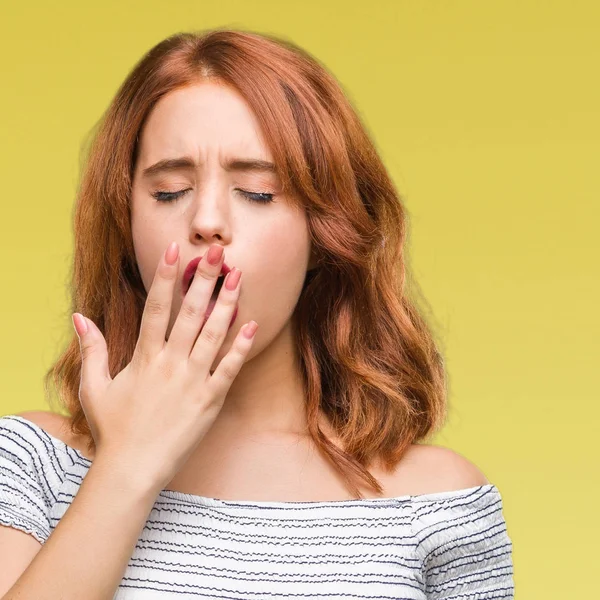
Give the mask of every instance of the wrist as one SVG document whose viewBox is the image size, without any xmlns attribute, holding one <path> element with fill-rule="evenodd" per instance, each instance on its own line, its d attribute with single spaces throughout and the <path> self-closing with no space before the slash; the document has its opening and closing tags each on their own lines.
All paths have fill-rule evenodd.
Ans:
<svg viewBox="0 0 600 600">
<path fill-rule="evenodd" d="M 100 480 L 102 484 L 117 490 L 122 493 L 141 499 L 145 499 L 154 501 L 160 492 L 162 488 L 156 479 L 149 474 L 138 467 L 131 466 L 119 457 L 99 454 L 94 459 L 88 475 L 92 473 L 95 480 Z"/>
</svg>

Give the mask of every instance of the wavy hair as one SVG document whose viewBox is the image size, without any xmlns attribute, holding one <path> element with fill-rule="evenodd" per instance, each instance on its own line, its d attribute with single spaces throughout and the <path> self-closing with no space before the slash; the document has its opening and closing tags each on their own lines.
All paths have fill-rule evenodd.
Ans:
<svg viewBox="0 0 600 600">
<path fill-rule="evenodd" d="M 286 197 L 305 212 L 313 245 L 318 258 L 317 267 L 309 271 L 292 318 L 305 389 L 309 433 L 315 444 L 340 474 L 354 497 L 362 498 L 358 481 L 381 494 L 383 489 L 368 469 L 375 459 L 391 472 L 411 444 L 421 441 L 444 425 L 447 408 L 447 381 L 442 356 L 427 322 L 408 295 L 419 290 L 409 275 L 405 245 L 407 237 L 406 210 L 364 126 L 338 82 L 316 58 L 289 41 L 275 36 L 226 28 L 173 34 L 150 49 L 131 70 L 97 125 L 81 173 L 74 212 L 74 255 L 70 277 L 70 312 L 80 312 L 94 321 L 107 341 L 110 374 L 114 377 L 131 361 L 139 334 L 146 293 L 136 262 L 131 231 L 130 198 L 140 130 L 157 101 L 171 91 L 209 79 L 236 88 L 253 110 L 274 160 Z M 68 415 L 72 434 L 86 436 L 90 450 L 96 446 L 79 400 L 80 350 L 76 333 L 44 377 L 44 389 L 50 404 L 52 387 Z M 319 425 L 319 417 L 325 416 L 343 445 L 332 444 Z"/>
</svg>

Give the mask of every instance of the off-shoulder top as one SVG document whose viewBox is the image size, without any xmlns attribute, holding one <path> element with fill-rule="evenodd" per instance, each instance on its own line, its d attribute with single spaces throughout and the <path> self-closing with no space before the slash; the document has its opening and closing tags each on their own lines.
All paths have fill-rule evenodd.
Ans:
<svg viewBox="0 0 600 600">
<path fill-rule="evenodd" d="M 505 522 L 501 494 L 492 483 L 459 490 L 391 498 L 312 502 L 250 501 L 223 500 L 164 489 L 157 496 L 113 600 L 201 599 L 288 600 L 318 599 L 471 600 L 514 599 L 512 545 Z M 43 545 L 71 504 L 92 463 L 78 451 L 17 414 L 0 417 L 0 524 L 27 532 Z"/>
</svg>

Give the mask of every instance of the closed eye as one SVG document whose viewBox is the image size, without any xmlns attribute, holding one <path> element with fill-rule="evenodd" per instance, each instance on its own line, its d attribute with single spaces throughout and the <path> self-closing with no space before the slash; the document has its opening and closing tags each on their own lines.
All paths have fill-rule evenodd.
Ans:
<svg viewBox="0 0 600 600">
<path fill-rule="evenodd" d="M 151 194 L 157 201 L 166 203 L 171 202 L 177 199 L 186 193 L 189 189 L 185 190 L 182 190 L 174 192 L 158 191 L 154 192 Z"/>
<path fill-rule="evenodd" d="M 244 191 L 245 190 L 238 189 L 238 191 L 248 198 L 253 202 L 261 203 L 265 204 L 273 201 L 274 194 L 271 193 L 261 192 L 256 193 Z"/>
<path fill-rule="evenodd" d="M 266 204 L 274 201 L 273 198 L 275 194 L 263 192 L 251 192 L 237 188 L 236 191 L 238 191 L 252 202 L 263 204 Z M 173 192 L 163 191 L 157 191 L 150 194 L 159 202 L 169 203 L 178 199 L 190 190 L 190 188 Z"/>
</svg>

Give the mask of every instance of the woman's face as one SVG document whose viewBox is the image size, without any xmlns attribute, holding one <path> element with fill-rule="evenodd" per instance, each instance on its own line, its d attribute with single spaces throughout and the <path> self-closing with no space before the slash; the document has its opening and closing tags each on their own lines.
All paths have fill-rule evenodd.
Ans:
<svg viewBox="0 0 600 600">
<path fill-rule="evenodd" d="M 140 134 L 140 143 L 132 190 L 132 232 L 136 258 L 146 291 L 150 288 L 157 266 L 170 242 L 175 240 L 180 246 L 179 269 L 166 338 L 168 338 L 183 301 L 181 282 L 184 270 L 193 258 L 204 255 L 212 242 L 224 246 L 224 261 L 230 268 L 237 267 L 242 271 L 242 283 L 237 316 L 213 364 L 213 370 L 229 349 L 240 328 L 252 319 L 260 324 L 249 358 L 256 356 L 276 338 L 288 323 L 296 305 L 311 261 L 311 243 L 305 214 L 292 206 L 287 198 L 281 195 L 280 183 L 275 174 L 270 171 L 226 169 L 227 163 L 234 159 L 255 159 L 272 162 L 272 157 L 262 138 L 258 123 L 242 96 L 233 89 L 215 82 L 204 82 L 168 93 L 154 107 Z M 185 158 L 194 164 L 189 167 L 181 167 L 144 174 L 145 170 L 162 160 Z M 261 203 L 252 199 L 271 199 L 263 194 L 272 194 L 272 202 Z"/>
</svg>

